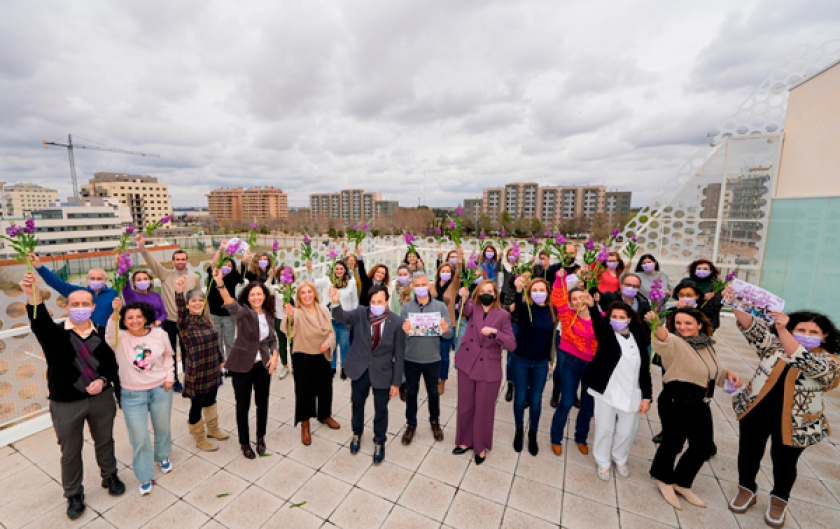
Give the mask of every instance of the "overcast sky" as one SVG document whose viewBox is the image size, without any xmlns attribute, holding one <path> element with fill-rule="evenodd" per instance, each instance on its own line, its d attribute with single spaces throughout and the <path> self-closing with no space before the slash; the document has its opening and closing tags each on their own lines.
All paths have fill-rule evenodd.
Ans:
<svg viewBox="0 0 840 529">
<path fill-rule="evenodd" d="M 58 189 L 63 198 L 71 190 L 66 150 L 41 148 L 41 140 L 60 140 L 72 132 L 77 142 L 161 154 L 159 159 L 77 150 L 76 163 L 80 184 L 102 169 L 154 175 L 169 183 L 175 206 L 206 205 L 205 193 L 216 186 L 273 185 L 285 189 L 293 206 L 306 206 L 309 193 L 361 187 L 410 206 L 422 200 L 431 205 L 453 205 L 489 187 L 512 181 L 535 181 L 541 184 L 600 184 L 634 191 L 633 206 L 643 206 L 736 107 L 798 44 L 817 44 L 840 36 L 840 1 L 604 1 L 510 0 L 231 1 L 194 0 L 97 1 L 5 0 L 0 18 L 0 182 L 37 182 Z"/>
</svg>

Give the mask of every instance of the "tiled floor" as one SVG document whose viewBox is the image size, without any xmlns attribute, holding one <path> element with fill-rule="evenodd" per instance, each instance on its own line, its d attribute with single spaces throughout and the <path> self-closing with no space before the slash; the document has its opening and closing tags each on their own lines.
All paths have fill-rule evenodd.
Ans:
<svg viewBox="0 0 840 529">
<path fill-rule="evenodd" d="M 435 528 L 536 528 L 545 527 L 592 528 L 765 528 L 763 521 L 772 474 L 767 455 L 759 482 L 762 491 L 757 505 L 746 515 L 734 516 L 726 508 L 726 499 L 736 491 L 737 424 L 725 393 L 719 392 L 713 407 L 718 456 L 705 465 L 695 483 L 695 490 L 710 506 L 704 510 L 685 504 L 679 513 L 663 502 L 647 473 L 655 448 L 649 437 L 660 429 L 655 409 L 641 422 L 630 463 L 631 477 L 600 482 L 591 456 L 583 457 L 570 441 L 561 458 L 552 454 L 547 433 L 551 417 L 548 385 L 541 423 L 539 456 L 516 454 L 511 447 L 514 431 L 511 405 L 498 398 L 494 449 L 483 466 L 475 466 L 470 454 L 454 457 L 456 383 L 451 379 L 441 402 L 446 441 L 436 444 L 426 426 L 419 428 L 412 446 L 400 445 L 404 406 L 398 399 L 392 400 L 386 460 L 380 467 L 371 466 L 371 431 L 366 429 L 360 455 L 349 455 L 349 382 L 336 379 L 334 409 L 342 428 L 337 431 L 315 426 L 312 446 L 303 448 L 293 424 L 293 380 L 272 380 L 268 444 L 270 456 L 250 461 L 241 457 L 235 438 L 220 443 L 217 453 L 198 452 L 186 429 L 187 400 L 177 398 L 173 414 L 174 472 L 155 476 L 158 485 L 150 496 L 140 497 L 130 468 L 131 452 L 123 420 L 119 416 L 114 432 L 122 476 L 129 489 L 123 497 L 112 498 L 101 488 L 91 444 L 86 445 L 84 456 L 88 508 L 83 518 L 72 524 L 66 517 L 59 479 L 59 452 L 52 429 L 0 449 L 0 522 L 5 527 L 203 527 L 255 528 L 260 527 Z M 840 449 L 828 441 L 806 450 L 799 464 L 799 478 L 793 492 L 787 528 L 840 527 Z M 748 377 L 756 360 L 730 318 L 717 334 L 719 353 L 729 367 Z M 233 395 L 228 383 L 220 393 L 221 424 L 234 435 Z M 834 424 L 840 424 L 840 390 L 827 397 L 826 414 Z M 428 411 L 422 404 L 419 416 L 422 425 Z M 368 403 L 368 428 L 373 409 Z M 657 390 L 659 370 L 654 368 Z"/>
</svg>

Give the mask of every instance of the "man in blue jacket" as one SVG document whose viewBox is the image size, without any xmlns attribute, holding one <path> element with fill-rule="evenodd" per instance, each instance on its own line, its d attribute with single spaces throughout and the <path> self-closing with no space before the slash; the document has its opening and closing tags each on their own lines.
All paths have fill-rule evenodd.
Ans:
<svg viewBox="0 0 840 529">
<path fill-rule="evenodd" d="M 73 285 L 58 278 L 51 270 L 43 266 L 39 258 L 34 254 L 30 253 L 30 258 L 38 274 L 43 278 L 47 285 L 67 299 L 70 293 L 79 290 L 84 290 L 92 294 L 95 307 L 90 319 L 97 326 L 106 327 L 109 317 L 113 314 L 112 303 L 117 296 L 117 291 L 105 284 L 107 278 L 104 270 L 97 268 L 91 269 L 87 275 L 87 286 Z"/>
</svg>

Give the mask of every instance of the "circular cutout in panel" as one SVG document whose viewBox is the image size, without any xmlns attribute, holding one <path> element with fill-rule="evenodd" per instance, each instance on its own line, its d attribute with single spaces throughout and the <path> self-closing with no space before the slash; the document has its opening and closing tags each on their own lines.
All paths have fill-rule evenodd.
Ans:
<svg viewBox="0 0 840 529">
<path fill-rule="evenodd" d="M 0 381 L 0 398 L 2 398 L 8 395 L 12 390 L 12 384 L 8 382 L 4 381 Z"/>
<path fill-rule="evenodd" d="M 9 402 L 0 403 L 0 419 L 6 419 L 12 416 L 15 410 L 15 406 L 14 403 Z"/>
<path fill-rule="evenodd" d="M 28 415 L 39 411 L 44 408 L 43 407 L 40 403 L 30 403 L 30 404 L 26 406 L 23 410 L 23 414 Z"/>
<path fill-rule="evenodd" d="M 34 398 L 38 394 L 39 390 L 38 385 L 34 384 L 25 384 L 18 392 L 18 397 L 22 400 L 28 400 Z"/>
<path fill-rule="evenodd" d="M 22 365 L 15 371 L 15 377 L 21 380 L 25 380 L 31 378 L 35 374 L 36 370 L 36 365 L 29 363 Z"/>
</svg>

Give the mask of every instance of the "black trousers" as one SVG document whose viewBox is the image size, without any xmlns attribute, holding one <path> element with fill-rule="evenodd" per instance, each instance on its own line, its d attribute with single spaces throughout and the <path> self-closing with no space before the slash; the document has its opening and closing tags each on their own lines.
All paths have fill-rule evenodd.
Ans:
<svg viewBox="0 0 840 529">
<path fill-rule="evenodd" d="M 108 388 L 98 395 L 74 402 L 62 402 L 50 401 L 49 406 L 52 421 L 61 451 L 61 479 L 65 498 L 84 493 L 82 452 L 84 444 L 84 425 L 87 421 L 94 443 L 95 453 L 101 477 L 105 478 L 117 472 L 117 462 L 114 451 L 113 426 L 116 413 L 116 406 L 113 388 Z"/>
<path fill-rule="evenodd" d="M 316 417 L 319 421 L 323 421 L 332 416 L 333 387 L 332 382 L 332 368 L 330 363 L 323 354 L 308 354 L 295 351 L 292 355 L 293 374 L 295 385 L 295 424 Z"/>
<path fill-rule="evenodd" d="M 217 393 L 218 387 L 215 387 L 208 393 L 197 395 L 193 398 L 191 398 L 191 405 L 189 411 L 188 420 L 189 424 L 196 424 L 201 420 L 203 408 L 209 407 L 215 405 L 217 400 Z"/>
<path fill-rule="evenodd" d="M 239 444 L 249 444 L 249 432 L 248 417 L 250 409 L 252 391 L 255 399 L 257 421 L 256 434 L 257 438 L 264 437 L 266 433 L 268 413 L 268 406 L 271 377 L 262 362 L 260 361 L 254 363 L 250 371 L 246 373 L 232 372 L 232 381 L 236 404 L 236 414 Z"/>
<path fill-rule="evenodd" d="M 685 488 L 690 488 L 699 470 L 710 456 L 713 444 L 713 426 L 712 415 L 708 403 L 703 402 L 704 388 L 684 382 L 669 382 L 664 388 L 657 400 L 659 414 L 662 426 L 662 440 L 657 449 L 650 471 L 652 477 L 666 484 L 673 484 Z M 677 462 L 677 458 L 687 440 L 689 446 Z"/>
<path fill-rule="evenodd" d="M 407 388 L 406 395 L 406 414 L 407 426 L 417 428 L 417 414 L 420 377 L 423 377 L 428 397 L 429 421 L 434 422 L 439 421 L 440 408 L 439 401 L 438 385 L 440 372 L 440 360 L 426 364 L 417 363 L 406 360 L 404 370 Z"/>
<path fill-rule="evenodd" d="M 178 382 L 177 354 L 178 350 L 177 345 L 180 340 L 177 323 L 177 322 L 166 320 L 162 324 L 163 330 L 167 333 L 172 349 L 175 353 L 174 371 L 175 375 L 175 381 Z M 181 362 L 182 372 L 186 372 L 183 355 L 183 346 L 182 349 L 182 355 Z"/>
<path fill-rule="evenodd" d="M 740 434 L 738 460 L 739 484 L 756 493 L 758 489 L 756 479 L 769 437 L 771 444 L 771 456 L 773 467 L 773 487 L 772 494 L 787 501 L 797 476 L 797 462 L 804 448 L 783 445 L 781 430 L 780 410 L 770 406 L 764 406 L 762 401 L 739 422 Z"/>
<path fill-rule="evenodd" d="M 372 389 L 374 404 L 374 419 L 373 426 L 374 434 L 373 441 L 377 444 L 385 444 L 388 422 L 388 408 L 390 388 L 382 389 L 372 388 L 368 369 L 359 379 L 351 381 L 352 392 L 351 396 L 352 408 L 352 427 L 354 435 L 361 435 L 363 431 L 365 406 L 368 395 Z"/>
</svg>

